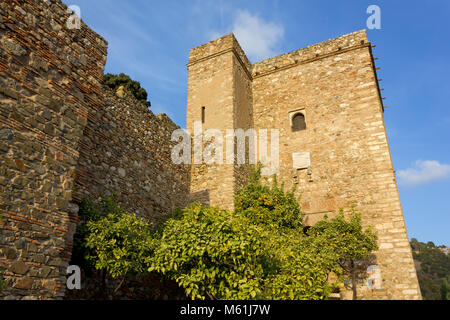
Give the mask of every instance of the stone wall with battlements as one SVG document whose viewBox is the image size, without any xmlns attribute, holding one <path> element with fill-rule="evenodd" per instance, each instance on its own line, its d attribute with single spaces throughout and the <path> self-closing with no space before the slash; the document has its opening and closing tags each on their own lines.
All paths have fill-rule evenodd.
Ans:
<svg viewBox="0 0 450 320">
<path fill-rule="evenodd" d="M 66 270 L 71 258 L 73 236 L 78 220 L 78 202 L 83 199 L 116 193 L 127 208 L 155 221 L 176 207 L 184 207 L 189 195 L 189 166 L 175 166 L 171 160 L 171 133 L 178 128 L 166 115 L 155 115 L 126 91 L 118 95 L 102 85 L 107 52 L 107 42 L 83 23 L 80 29 L 68 29 L 66 23 L 68 18 L 67 7 L 58 0 L 49 1 L 26 0 L 0 2 L 0 215 L 0 266 L 5 268 L 6 289 L 0 294 L 0 299 L 57 299 L 64 296 L 66 285 Z"/>
<path fill-rule="evenodd" d="M 117 194 L 121 203 L 128 209 L 155 222 L 166 215 L 172 209 L 185 207 L 189 200 L 190 165 L 180 164 L 173 164 L 171 157 L 172 147 L 179 142 L 171 142 L 172 132 L 180 128 L 165 114 L 154 115 L 144 103 L 137 101 L 135 97 L 125 90 L 118 90 L 116 94 L 111 89 L 103 87 L 105 102 L 99 110 L 90 117 L 79 146 L 80 154 L 75 173 L 75 181 L 73 201 L 78 202 L 85 198 L 95 198 L 102 194 L 108 196 Z"/>
<path fill-rule="evenodd" d="M 7 289 L 1 294 L 7 298 L 56 298 L 64 295 L 66 270 L 71 254 L 72 238 L 75 231 L 77 216 L 76 206 L 71 206 L 75 170 L 79 156 L 78 146 L 89 115 L 100 107 L 104 100 L 101 84 L 107 51 L 107 42 L 82 23 L 81 30 L 70 30 L 66 27 L 67 7 L 59 1 L 28 1 L 4 1 L 0 3 L 0 157 L 0 189 L 1 197 L 0 212 L 3 217 L 0 227 L 0 265 L 6 267 Z"/>
</svg>

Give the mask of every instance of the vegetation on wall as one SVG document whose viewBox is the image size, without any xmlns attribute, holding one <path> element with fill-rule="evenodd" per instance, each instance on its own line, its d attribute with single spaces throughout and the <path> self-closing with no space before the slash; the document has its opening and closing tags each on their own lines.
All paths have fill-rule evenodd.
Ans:
<svg viewBox="0 0 450 320">
<path fill-rule="evenodd" d="M 249 184 L 237 193 L 235 199 L 236 209 L 232 211 L 194 203 L 190 207 L 174 212 L 172 216 L 155 227 L 120 208 L 115 199 L 106 197 L 99 202 L 84 201 L 79 209 L 84 219 L 76 233 L 78 256 L 84 256 L 87 265 L 94 269 L 106 271 L 112 278 L 123 278 L 134 274 L 157 273 L 163 278 L 173 280 L 184 290 L 187 298 L 195 299 L 326 299 L 342 280 L 351 278 L 356 298 L 356 282 L 364 278 L 363 263 L 376 248 L 376 235 L 369 229 L 363 230 L 359 213 L 350 212 L 351 220 L 345 220 L 343 211 L 334 219 L 325 218 L 305 234 L 302 223 L 302 213 L 293 191 L 285 192 L 282 186 L 278 186 L 275 177 L 272 186 L 261 180 L 260 167 L 255 170 Z M 337 276 L 332 282 L 329 277 L 332 272 Z"/>
<path fill-rule="evenodd" d="M 134 96 L 138 100 L 146 104 L 147 108 L 151 106 L 151 102 L 147 101 L 148 97 L 148 93 L 145 89 L 141 87 L 140 82 L 132 80 L 127 74 L 121 73 L 118 75 L 108 73 L 104 75 L 104 84 L 113 89 L 113 90 L 117 90 L 121 86 L 123 86 L 129 90 Z"/>
<path fill-rule="evenodd" d="M 413 238 L 411 241 L 411 245 L 413 253 L 413 257 L 416 263 L 417 273 L 423 299 L 428 300 L 440 300 L 444 298 L 448 299 L 448 293 L 449 291 L 448 286 L 450 274 L 450 257 L 441 250 L 443 247 L 437 247 L 433 242 L 423 243 Z"/>
</svg>

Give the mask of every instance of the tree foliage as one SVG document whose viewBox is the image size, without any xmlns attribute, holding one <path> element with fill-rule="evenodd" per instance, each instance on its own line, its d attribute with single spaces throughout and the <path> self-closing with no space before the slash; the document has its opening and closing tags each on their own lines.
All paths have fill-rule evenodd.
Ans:
<svg viewBox="0 0 450 320">
<path fill-rule="evenodd" d="M 242 299 L 255 298 L 260 292 L 261 278 L 263 271 L 260 260 L 264 253 L 264 246 L 258 235 L 259 231 L 257 227 L 251 224 L 243 217 L 236 217 L 230 211 L 194 204 L 183 210 L 180 218 L 169 219 L 164 225 L 154 253 L 150 258 L 151 266 L 148 271 L 155 270 L 177 281 L 179 285 L 185 289 L 187 296 L 193 299 Z"/>
<path fill-rule="evenodd" d="M 234 211 L 223 210 L 207 207 L 196 204 L 182 211 L 180 217 L 170 219 L 161 227 L 154 254 L 150 259 L 150 270 L 155 270 L 177 281 L 186 291 L 187 296 L 194 299 L 325 299 L 337 285 L 329 280 L 329 273 L 339 271 L 339 263 L 347 259 L 361 259 L 377 247 L 370 231 L 363 231 L 357 215 L 349 222 L 339 218 L 323 221 L 315 230 L 319 235 L 308 237 L 303 235 L 302 213 L 293 192 L 286 192 L 274 181 L 271 186 L 261 180 L 260 166 L 255 171 L 249 184 L 237 192 Z M 323 249 L 330 244 L 325 234 L 337 243 L 348 246 L 348 250 Z M 338 235 L 346 232 L 348 236 L 342 238 Z"/>
<path fill-rule="evenodd" d="M 302 213 L 293 191 L 285 192 L 283 186 L 278 186 L 275 177 L 272 184 L 262 181 L 259 166 L 255 171 L 248 185 L 237 192 L 235 199 L 235 210 L 223 210 L 213 207 L 206 207 L 196 203 L 180 211 L 154 227 L 132 214 L 127 213 L 117 205 L 115 199 L 105 198 L 99 202 L 85 201 L 79 209 L 84 221 L 77 232 L 79 245 L 83 247 L 85 257 L 95 269 L 105 270 L 115 278 L 137 273 L 156 272 L 163 277 L 176 281 L 190 299 L 326 299 L 338 284 L 329 280 L 330 272 L 338 273 L 348 266 L 347 261 L 360 261 L 376 248 L 376 238 L 370 230 L 363 230 L 359 214 L 354 214 L 348 222 L 342 213 L 332 220 L 326 218 L 311 229 L 308 236 L 303 233 Z"/>
<path fill-rule="evenodd" d="M 121 86 L 126 87 L 134 96 L 138 100 L 144 103 L 149 107 L 151 106 L 151 102 L 147 101 L 148 97 L 148 93 L 145 89 L 141 87 L 140 82 L 132 80 L 129 76 L 122 73 L 118 75 L 108 73 L 104 75 L 104 84 L 115 90 Z"/>
<path fill-rule="evenodd" d="M 441 300 L 450 300 L 450 275 L 445 279 L 443 280 L 441 286 L 440 290 L 441 296 Z"/>
<path fill-rule="evenodd" d="M 293 191 L 285 192 L 283 186 L 278 186 L 276 176 L 274 176 L 272 186 L 262 182 L 261 177 L 261 168 L 259 165 L 254 171 L 251 176 L 250 183 L 238 191 L 235 197 L 235 205 L 236 211 L 250 218 L 253 223 L 265 225 L 269 225 L 275 228 L 302 228 L 302 213 Z"/>
<path fill-rule="evenodd" d="M 450 256 L 441 251 L 441 248 L 436 246 L 433 242 L 423 243 L 413 238 L 411 241 L 411 246 L 413 253 L 413 257 L 416 263 L 416 266 L 419 283 L 421 289 L 422 297 L 426 300 L 438 300 L 442 299 L 442 291 L 443 283 L 450 273 Z"/>
<path fill-rule="evenodd" d="M 364 230 L 361 223 L 361 214 L 356 212 L 352 209 L 349 213 L 350 219 L 346 220 L 343 209 L 342 208 L 336 218 L 330 219 L 326 216 L 308 231 L 309 236 L 308 241 L 309 245 L 313 251 L 328 257 L 332 261 L 336 261 L 341 269 L 339 273 L 350 279 L 351 284 L 350 286 L 353 291 L 353 299 L 357 299 L 357 294 L 356 290 L 358 281 L 366 278 L 367 273 L 367 269 L 374 261 L 373 251 L 377 250 L 377 237 L 370 227 Z"/>
<path fill-rule="evenodd" d="M 106 270 L 113 278 L 117 278 L 132 274 L 137 274 L 144 273 L 147 269 L 146 259 L 152 254 L 153 248 L 153 242 L 149 223 L 145 220 L 129 213 L 109 213 L 106 217 L 95 221 L 89 221 L 86 226 L 88 233 L 86 240 L 86 246 L 90 251 L 86 258 L 90 262 L 99 270 Z"/>
<path fill-rule="evenodd" d="M 81 216 L 81 221 L 78 226 L 74 239 L 73 261 L 87 269 L 91 268 L 108 272 L 114 278 L 123 277 L 127 275 L 143 273 L 148 269 L 145 261 L 148 255 L 151 255 L 153 249 L 152 242 L 152 229 L 150 223 L 132 213 L 128 213 L 118 204 L 117 197 L 112 197 L 101 197 L 98 201 L 88 200 L 84 200 L 80 205 L 79 215 Z"/>
</svg>

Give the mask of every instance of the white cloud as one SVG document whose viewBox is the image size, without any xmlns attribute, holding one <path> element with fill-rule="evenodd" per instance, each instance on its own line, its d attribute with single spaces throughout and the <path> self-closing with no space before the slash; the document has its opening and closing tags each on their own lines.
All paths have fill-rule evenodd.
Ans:
<svg viewBox="0 0 450 320">
<path fill-rule="evenodd" d="M 248 56 L 257 60 L 268 58 L 274 55 L 278 45 L 284 35 L 284 27 L 273 22 L 267 22 L 256 15 L 252 15 L 246 10 L 238 10 L 234 19 L 233 28 L 232 32 L 233 32 L 241 45 Z"/>
<path fill-rule="evenodd" d="M 399 179 L 399 184 L 407 186 L 414 186 L 437 180 L 444 179 L 450 177 L 450 165 L 446 164 L 441 164 L 437 161 L 433 160 L 428 160 L 424 161 L 418 160 L 420 161 L 416 161 L 414 168 L 409 168 L 402 170 L 398 171 L 397 175 Z"/>
<path fill-rule="evenodd" d="M 257 61 L 271 57 L 276 55 L 279 44 L 282 40 L 284 35 L 284 30 L 283 26 L 277 23 L 265 21 L 257 15 L 253 15 L 247 10 L 243 10 L 237 9 L 234 14 L 231 31 L 237 39 L 250 60 Z M 212 31 L 208 33 L 209 39 L 216 39 L 230 31 Z"/>
</svg>

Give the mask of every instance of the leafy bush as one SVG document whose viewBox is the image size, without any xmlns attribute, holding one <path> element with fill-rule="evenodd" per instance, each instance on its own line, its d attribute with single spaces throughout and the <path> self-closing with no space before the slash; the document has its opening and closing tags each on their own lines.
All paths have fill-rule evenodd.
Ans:
<svg viewBox="0 0 450 320">
<path fill-rule="evenodd" d="M 116 195 L 109 197 L 101 197 L 95 201 L 91 199 L 83 199 L 79 206 L 79 210 L 78 214 L 81 220 L 78 225 L 73 239 L 72 264 L 78 265 L 89 272 L 93 266 L 86 259 L 87 256 L 95 253 L 87 246 L 86 240 L 89 234 L 87 224 L 92 221 L 97 221 L 105 217 L 109 214 L 119 215 L 125 213 L 125 210 L 121 208 Z"/>
<path fill-rule="evenodd" d="M 302 228 L 302 213 L 298 203 L 295 198 L 293 190 L 289 192 L 285 193 L 282 186 L 278 187 L 276 177 L 274 175 L 272 187 L 262 183 L 261 178 L 261 166 L 259 165 L 254 171 L 251 177 L 249 184 L 237 192 L 235 199 L 235 205 L 236 211 L 247 216 L 256 223 L 267 225 L 273 224 L 273 227 Z"/>
<path fill-rule="evenodd" d="M 338 215 L 331 220 L 326 216 L 314 226 L 308 230 L 309 236 L 307 240 L 307 244 L 314 253 L 329 259 L 329 263 L 337 263 L 341 269 L 340 272 L 351 280 L 351 287 L 353 291 L 353 299 L 357 298 L 356 288 L 358 280 L 365 278 L 368 266 L 374 263 L 372 252 L 377 250 L 377 237 L 370 227 L 364 230 L 361 224 L 361 214 L 356 212 L 352 209 L 350 212 L 350 218 L 348 222 L 345 218 L 344 211 L 341 209 Z"/>
<path fill-rule="evenodd" d="M 141 87 L 140 83 L 131 79 L 129 76 L 122 73 L 116 75 L 108 73 L 109 74 L 104 75 L 104 84 L 115 90 L 121 86 L 126 87 L 134 96 L 138 100 L 146 104 L 147 108 L 151 106 L 151 102 L 147 101 L 148 97 L 148 93 L 145 89 Z"/>
<path fill-rule="evenodd" d="M 246 218 L 233 215 L 230 211 L 194 204 L 182 211 L 181 217 L 167 220 L 163 227 L 153 255 L 148 259 L 151 263 L 150 271 L 154 270 L 175 280 L 179 285 L 185 289 L 187 296 L 193 299 L 244 299 L 255 298 L 260 292 L 262 269 L 260 258 L 264 253 L 264 245 L 260 240 L 258 227 L 248 223 Z"/>
<path fill-rule="evenodd" d="M 88 260 L 96 269 L 105 270 L 116 278 L 131 274 L 158 272 L 161 276 L 175 281 L 185 290 L 186 296 L 192 299 L 326 299 L 338 284 L 329 280 L 330 272 L 356 274 L 354 266 L 376 249 L 376 237 L 370 229 L 362 230 L 360 216 L 354 212 L 349 222 L 345 220 L 343 212 L 333 219 L 326 218 L 310 229 L 309 236 L 305 236 L 301 219 L 303 215 L 292 191 L 286 192 L 274 182 L 270 187 L 261 181 L 260 167 L 257 167 L 249 184 L 238 192 L 235 198 L 236 209 L 232 211 L 211 207 L 205 207 L 197 203 L 178 212 L 153 228 L 145 221 L 127 213 L 116 204 L 116 200 L 107 198 L 98 203 L 87 201 L 82 204 L 80 211 L 85 222 L 79 230 L 79 239 Z"/>
<path fill-rule="evenodd" d="M 102 197 L 97 201 L 84 199 L 80 205 L 79 215 L 81 216 L 81 221 L 77 228 L 74 240 L 73 256 L 72 261 L 86 269 L 92 268 L 106 271 L 114 278 L 122 277 L 131 274 L 136 274 L 145 272 L 148 267 L 145 263 L 146 257 L 150 255 L 153 249 L 152 244 L 151 226 L 146 220 L 139 218 L 134 214 L 127 213 L 118 203 L 116 196 L 111 197 Z"/>
<path fill-rule="evenodd" d="M 147 257 L 151 255 L 153 250 L 153 243 L 150 226 L 146 220 L 139 218 L 134 214 L 124 213 L 109 213 L 107 216 L 99 220 L 89 221 L 86 226 L 87 230 L 86 247 L 91 250 L 86 259 L 93 264 L 97 270 L 105 270 L 114 278 L 123 277 L 127 275 L 144 273 L 148 267 L 146 263 Z"/>
<path fill-rule="evenodd" d="M 301 221 L 302 213 L 292 191 L 285 194 L 282 187 L 278 187 L 275 178 L 272 187 L 262 184 L 259 166 L 253 174 L 250 184 L 238 192 L 235 199 L 236 210 L 232 212 L 203 206 L 196 204 L 184 210 L 180 217 L 170 219 L 161 226 L 158 240 L 156 242 L 154 255 L 149 258 L 151 271 L 155 270 L 177 281 L 180 286 L 185 288 L 187 296 L 194 299 L 326 299 L 335 285 L 328 282 L 328 275 L 336 265 L 314 253 L 306 245 Z"/>
</svg>

